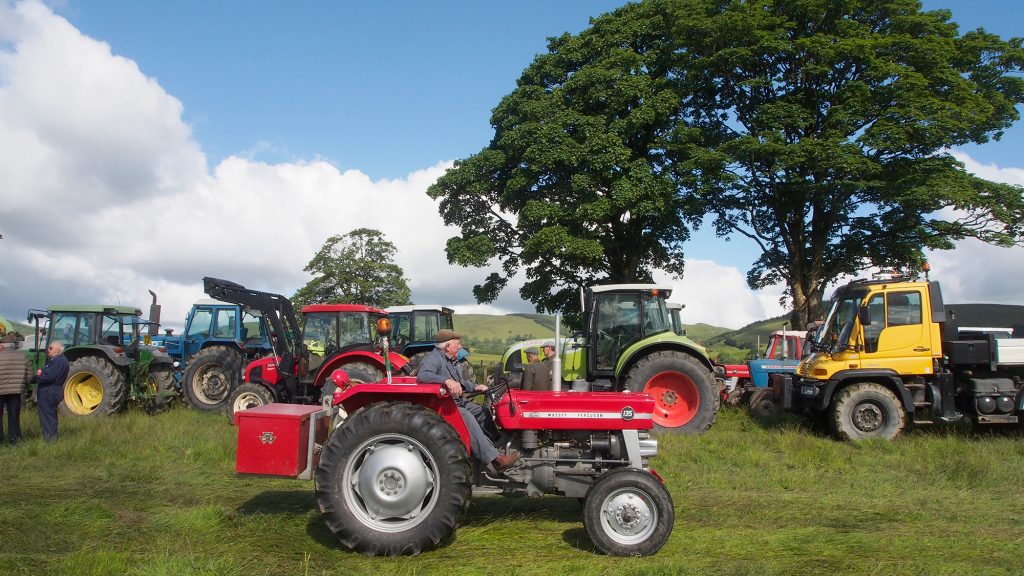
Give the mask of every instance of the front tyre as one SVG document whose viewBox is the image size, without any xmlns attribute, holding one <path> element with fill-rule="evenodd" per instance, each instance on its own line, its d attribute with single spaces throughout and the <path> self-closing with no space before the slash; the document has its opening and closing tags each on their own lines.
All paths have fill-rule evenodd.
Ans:
<svg viewBox="0 0 1024 576">
<path fill-rule="evenodd" d="M 720 399 L 712 372 L 691 355 L 678 351 L 670 350 L 654 352 L 639 360 L 629 371 L 626 380 L 626 388 L 631 391 L 651 394 L 655 400 L 653 420 L 658 430 L 689 434 L 700 434 L 709 429 L 716 419 L 720 403 Z"/>
<path fill-rule="evenodd" d="M 589 490 L 584 503 L 584 524 L 589 537 L 599 551 L 612 556 L 646 556 L 656 553 L 667 541 L 671 534 L 674 522 L 674 508 L 670 493 L 664 485 L 650 473 L 630 468 L 620 468 L 608 472 L 601 476 Z"/>
<path fill-rule="evenodd" d="M 878 438 L 889 440 L 896 438 L 902 431 L 905 425 L 906 414 L 893 392 L 878 383 L 858 383 L 845 388 L 838 393 L 834 400 L 831 415 L 831 423 L 833 431 L 841 440 L 860 440 Z"/>
<path fill-rule="evenodd" d="M 160 365 L 156 366 L 150 366 L 143 389 L 146 410 L 151 413 L 156 413 L 167 407 L 175 396 L 175 383 L 170 365 Z"/>
<path fill-rule="evenodd" d="M 254 383 L 244 383 L 236 388 L 232 393 L 227 403 L 227 415 L 230 423 L 235 424 L 235 414 L 240 411 L 269 404 L 275 401 L 274 395 L 271 390 L 262 385 Z"/>
<path fill-rule="evenodd" d="M 775 400 L 773 390 L 766 388 L 758 388 L 751 394 L 748 409 L 751 416 L 759 420 L 768 420 L 776 417 L 779 413 L 778 405 Z"/>
<path fill-rule="evenodd" d="M 74 416 L 104 417 L 114 414 L 122 410 L 127 398 L 127 388 L 124 374 L 111 363 L 98 357 L 82 357 L 70 363 L 68 376 L 65 382 L 63 399 L 59 409 L 64 414 Z"/>
<path fill-rule="evenodd" d="M 455 430 L 435 411 L 419 405 L 401 402 L 388 402 L 372 405 L 351 415 L 343 426 L 334 431 L 323 450 L 316 474 L 316 494 L 318 505 L 328 527 L 344 546 L 371 556 L 415 555 L 435 548 L 454 534 L 469 505 L 471 493 L 471 469 L 466 448 Z"/>
</svg>

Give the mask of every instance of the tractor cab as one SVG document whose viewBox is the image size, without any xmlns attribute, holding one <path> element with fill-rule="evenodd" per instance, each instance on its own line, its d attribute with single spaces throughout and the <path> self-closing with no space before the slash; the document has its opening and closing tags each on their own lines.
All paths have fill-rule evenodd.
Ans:
<svg viewBox="0 0 1024 576">
<path fill-rule="evenodd" d="M 385 311 L 368 306 L 356 304 L 323 304 L 304 306 L 301 311 L 303 320 L 302 339 L 309 351 L 308 372 L 314 375 L 318 374 L 322 366 L 340 354 L 356 351 L 374 352 L 375 348 L 374 328 L 378 320 L 387 316 Z"/>
<path fill-rule="evenodd" d="M 392 322 L 391 342 L 394 350 L 406 356 L 415 365 L 434 345 L 434 337 L 437 332 L 443 329 L 454 330 L 453 316 L 454 312 L 451 308 L 438 305 L 408 305 L 404 306 L 393 306 L 386 309 L 388 315 Z"/>
<path fill-rule="evenodd" d="M 588 356 L 587 372 L 597 377 L 613 377 L 625 353 L 632 346 L 646 339 L 662 334 L 674 335 L 672 319 L 666 301 L 667 295 L 671 293 L 671 288 L 646 285 L 609 285 L 592 287 L 588 292 L 589 311 L 585 337 L 593 352 Z"/>
</svg>

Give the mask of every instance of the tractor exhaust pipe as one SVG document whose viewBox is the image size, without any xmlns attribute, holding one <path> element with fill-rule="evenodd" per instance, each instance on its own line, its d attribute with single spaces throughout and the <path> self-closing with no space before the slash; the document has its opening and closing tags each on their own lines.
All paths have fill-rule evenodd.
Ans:
<svg viewBox="0 0 1024 576">
<path fill-rule="evenodd" d="M 561 391 L 561 363 L 562 365 L 561 354 L 560 329 L 561 317 L 560 313 L 555 313 L 555 320 L 554 356 L 552 362 L 552 385 L 551 390 L 557 392 Z"/>
<path fill-rule="evenodd" d="M 151 337 L 158 335 L 160 318 L 161 306 L 157 304 L 157 296 L 154 291 L 148 290 L 152 297 L 152 301 L 149 313 L 149 319 L 150 323 L 148 327 L 148 335 Z"/>
</svg>

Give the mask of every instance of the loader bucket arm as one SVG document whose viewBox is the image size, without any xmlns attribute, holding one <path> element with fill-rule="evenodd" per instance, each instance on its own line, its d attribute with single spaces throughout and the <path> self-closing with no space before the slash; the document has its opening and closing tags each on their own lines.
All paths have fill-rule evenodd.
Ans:
<svg viewBox="0 0 1024 576">
<path fill-rule="evenodd" d="M 212 298 L 260 311 L 270 322 L 273 333 L 274 346 L 284 355 L 302 355 L 304 345 L 301 340 L 301 332 L 290 300 L 282 295 L 249 289 L 239 284 L 226 280 L 208 277 L 203 277 L 204 292 Z"/>
</svg>

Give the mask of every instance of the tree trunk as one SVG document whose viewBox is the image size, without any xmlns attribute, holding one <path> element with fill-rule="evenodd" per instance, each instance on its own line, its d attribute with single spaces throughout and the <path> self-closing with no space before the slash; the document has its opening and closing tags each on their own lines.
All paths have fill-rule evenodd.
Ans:
<svg viewBox="0 0 1024 576">
<path fill-rule="evenodd" d="M 809 322 L 822 319 L 824 312 L 822 309 L 822 303 L 824 288 L 819 288 L 807 290 L 800 286 L 794 284 L 790 286 L 793 296 L 793 310 L 791 314 L 791 320 L 792 328 L 798 330 L 805 330 Z"/>
</svg>

